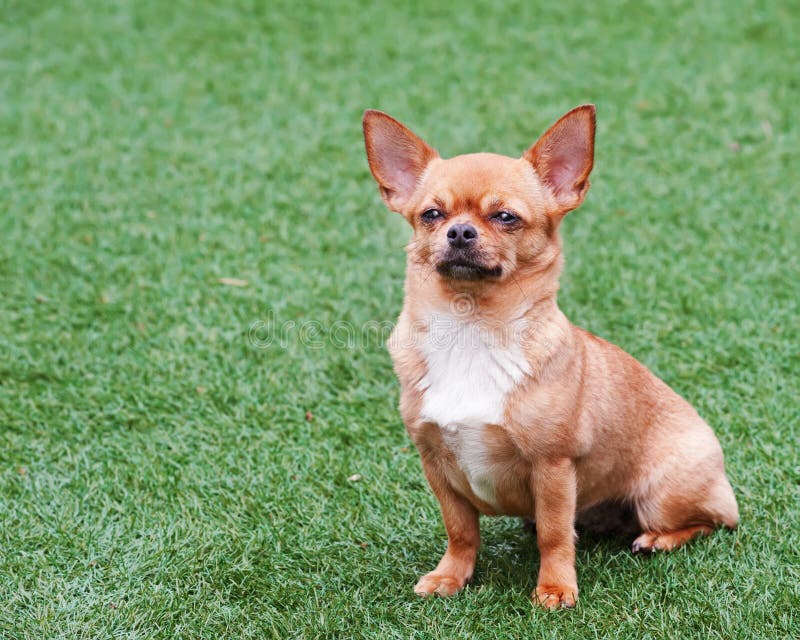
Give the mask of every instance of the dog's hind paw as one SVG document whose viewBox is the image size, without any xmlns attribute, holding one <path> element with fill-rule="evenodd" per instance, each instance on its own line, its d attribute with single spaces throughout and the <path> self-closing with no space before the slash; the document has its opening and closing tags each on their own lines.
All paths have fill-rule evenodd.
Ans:
<svg viewBox="0 0 800 640">
<path fill-rule="evenodd" d="M 698 525 L 679 530 L 660 533 L 651 531 L 647 531 L 638 536 L 632 544 L 631 549 L 634 554 L 649 554 L 655 551 L 670 551 L 688 542 L 693 538 L 699 535 L 710 535 L 713 530 L 710 526 L 702 525 Z"/>
</svg>

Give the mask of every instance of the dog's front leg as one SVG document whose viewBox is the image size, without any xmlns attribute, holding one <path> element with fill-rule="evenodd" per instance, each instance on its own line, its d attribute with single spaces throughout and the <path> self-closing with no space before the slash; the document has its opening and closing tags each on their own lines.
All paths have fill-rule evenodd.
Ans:
<svg viewBox="0 0 800 640">
<path fill-rule="evenodd" d="M 550 609 L 574 607 L 578 593 L 575 565 L 575 531 L 574 526 L 576 507 L 576 476 L 572 460 L 566 459 L 537 461 L 532 474 L 533 491 L 535 498 L 535 510 L 537 542 L 540 553 L 540 567 L 536 589 L 532 596 L 534 601 Z"/>
<path fill-rule="evenodd" d="M 479 515 L 476 509 L 462 496 L 456 493 L 448 481 L 440 465 L 435 460 L 423 454 L 422 461 L 423 469 L 430 485 L 439 502 L 448 538 L 447 550 L 433 571 L 421 577 L 413 591 L 418 595 L 424 596 L 435 594 L 442 596 L 449 596 L 459 592 L 472 577 L 480 543 L 479 522 Z"/>
</svg>

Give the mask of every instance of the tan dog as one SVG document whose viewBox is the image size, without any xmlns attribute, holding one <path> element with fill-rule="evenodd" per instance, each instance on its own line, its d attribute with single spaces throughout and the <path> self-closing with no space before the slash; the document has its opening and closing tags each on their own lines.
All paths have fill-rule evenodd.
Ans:
<svg viewBox="0 0 800 640">
<path fill-rule="evenodd" d="M 400 411 L 408 431 L 419 451 L 425 475 L 440 504 L 448 539 L 447 550 L 436 568 L 417 582 L 416 594 L 454 595 L 471 579 L 479 546 L 479 514 L 535 517 L 541 563 L 534 600 L 549 608 L 574 606 L 578 592 L 575 568 L 575 522 L 583 513 L 596 515 L 609 505 L 627 509 L 638 532 L 633 551 L 670 550 L 721 524 L 733 528 L 739 519 L 736 500 L 725 474 L 721 448 L 711 429 L 685 401 L 635 359 L 617 347 L 571 324 L 557 306 L 556 297 L 563 262 L 558 229 L 563 216 L 583 202 L 593 164 L 595 107 L 587 104 L 565 114 L 519 160 L 484 152 L 445 159 L 408 129 L 381 111 L 366 111 L 363 124 L 369 164 L 387 207 L 402 214 L 414 229 L 409 246 L 403 310 L 389 343 L 401 389 Z"/>
</svg>

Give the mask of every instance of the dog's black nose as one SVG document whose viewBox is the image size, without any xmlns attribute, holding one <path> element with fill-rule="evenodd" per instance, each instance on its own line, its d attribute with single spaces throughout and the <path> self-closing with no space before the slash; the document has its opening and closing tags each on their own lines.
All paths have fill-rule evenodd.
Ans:
<svg viewBox="0 0 800 640">
<path fill-rule="evenodd" d="M 477 230 L 470 224 L 454 224 L 447 231 L 447 236 L 449 244 L 454 247 L 464 247 L 474 242 L 478 236 Z"/>
</svg>

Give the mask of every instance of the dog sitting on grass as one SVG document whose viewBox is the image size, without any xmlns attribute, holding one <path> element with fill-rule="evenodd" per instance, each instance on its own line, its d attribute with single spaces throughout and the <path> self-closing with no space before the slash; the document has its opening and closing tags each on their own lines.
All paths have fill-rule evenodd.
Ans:
<svg viewBox="0 0 800 640">
<path fill-rule="evenodd" d="M 388 344 L 401 385 L 400 412 L 420 455 L 425 475 L 440 504 L 449 544 L 437 568 L 420 578 L 414 589 L 418 595 L 455 595 L 472 577 L 480 542 L 478 514 L 518 516 L 535 520 L 541 561 L 534 601 L 548 608 L 574 607 L 578 592 L 575 564 L 575 521 L 584 515 L 614 504 L 631 514 L 639 534 L 633 542 L 633 552 L 668 551 L 721 525 L 731 528 L 739 521 L 736 501 L 724 470 L 722 450 L 712 430 L 685 400 L 625 351 L 571 324 L 557 306 L 556 298 L 563 261 L 558 227 L 565 215 L 584 201 L 594 160 L 595 106 L 586 104 L 565 114 L 519 159 L 484 152 L 445 159 L 402 124 L 380 111 L 367 110 L 363 123 L 369 165 L 386 206 L 404 216 L 414 230 L 408 249 L 404 306 Z"/>
</svg>

